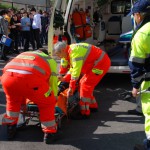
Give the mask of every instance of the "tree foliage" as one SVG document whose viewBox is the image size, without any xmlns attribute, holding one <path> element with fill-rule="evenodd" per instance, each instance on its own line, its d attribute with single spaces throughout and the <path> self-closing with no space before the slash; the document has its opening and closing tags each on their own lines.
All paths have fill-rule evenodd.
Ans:
<svg viewBox="0 0 150 150">
<path fill-rule="evenodd" d="M 99 7 L 100 7 L 108 2 L 108 0 L 97 0 L 97 3 Z"/>
</svg>

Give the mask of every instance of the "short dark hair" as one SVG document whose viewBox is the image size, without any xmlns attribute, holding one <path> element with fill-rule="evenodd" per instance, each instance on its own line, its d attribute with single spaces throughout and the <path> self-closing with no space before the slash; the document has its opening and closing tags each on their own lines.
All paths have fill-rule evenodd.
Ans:
<svg viewBox="0 0 150 150">
<path fill-rule="evenodd" d="M 29 12 L 25 11 L 21 14 L 29 14 L 27 13 Z"/>
<path fill-rule="evenodd" d="M 36 9 L 34 7 L 29 10 L 31 11 L 35 11 L 36 13 Z"/>
<path fill-rule="evenodd" d="M 17 18 L 17 14 L 13 14 L 12 17 L 16 16 Z"/>
<path fill-rule="evenodd" d="M 3 10 L 0 11 L 0 16 L 2 16 L 8 13 L 7 12 L 4 8 Z"/>
</svg>

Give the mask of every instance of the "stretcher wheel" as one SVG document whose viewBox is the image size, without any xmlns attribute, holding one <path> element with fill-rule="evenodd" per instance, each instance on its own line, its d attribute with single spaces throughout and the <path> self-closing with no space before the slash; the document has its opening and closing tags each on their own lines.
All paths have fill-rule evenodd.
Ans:
<svg viewBox="0 0 150 150">
<path fill-rule="evenodd" d="M 17 128 L 18 130 L 22 130 L 25 129 L 29 122 L 30 118 L 28 118 L 26 119 L 24 114 L 21 114 L 21 120 L 22 118 L 21 123 L 17 124 Z"/>
</svg>

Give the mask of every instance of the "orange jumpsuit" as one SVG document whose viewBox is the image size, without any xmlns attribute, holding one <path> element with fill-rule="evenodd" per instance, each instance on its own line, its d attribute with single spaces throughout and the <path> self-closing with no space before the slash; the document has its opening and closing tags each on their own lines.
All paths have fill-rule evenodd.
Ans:
<svg viewBox="0 0 150 150">
<path fill-rule="evenodd" d="M 52 72 L 51 67 L 49 64 L 49 60 L 53 60 L 50 57 L 42 52 L 24 52 L 16 57 L 11 61 L 4 67 L 4 72 L 1 78 L 1 82 L 5 93 L 7 102 L 6 107 L 6 113 L 3 118 L 2 120 L 2 124 L 5 125 L 5 124 L 12 125 L 17 124 L 18 119 L 21 106 L 22 102 L 24 104 L 26 99 L 29 99 L 36 103 L 39 109 L 41 125 L 42 126 L 42 130 L 47 133 L 55 133 L 57 130 L 54 113 L 55 113 L 55 109 L 56 99 L 53 92 L 49 82 L 50 77 L 55 74 Z"/>
<path fill-rule="evenodd" d="M 68 56 L 67 60 L 70 60 L 70 73 L 72 74 L 68 74 L 63 78 L 67 81 L 71 76 L 70 85 L 69 85 L 73 90 L 74 91 L 76 87 L 76 83 L 79 79 L 80 78 L 79 86 L 80 88 L 80 98 L 81 114 L 84 115 L 90 115 L 90 109 L 88 108 L 98 108 L 98 106 L 94 96 L 93 95 L 93 91 L 95 87 L 100 81 L 107 72 L 111 64 L 110 59 L 106 53 L 99 48 L 95 46 L 85 43 L 82 43 L 78 44 L 73 44 L 71 45 L 67 48 Z"/>
</svg>

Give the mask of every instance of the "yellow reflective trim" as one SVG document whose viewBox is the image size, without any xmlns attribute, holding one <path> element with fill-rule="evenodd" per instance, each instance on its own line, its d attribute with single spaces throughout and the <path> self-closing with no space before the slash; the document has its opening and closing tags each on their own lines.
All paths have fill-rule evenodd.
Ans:
<svg viewBox="0 0 150 150">
<path fill-rule="evenodd" d="M 58 87 L 60 85 L 61 81 L 58 81 Z"/>
<path fill-rule="evenodd" d="M 84 60 L 84 57 L 80 57 L 76 58 L 73 58 L 72 61 L 73 62 Z"/>
<path fill-rule="evenodd" d="M 52 89 L 50 87 L 49 89 L 44 95 L 46 98 L 50 96 Z"/>
<path fill-rule="evenodd" d="M 67 60 L 64 58 L 62 58 L 60 64 L 63 68 L 66 68 L 68 65 L 68 60 Z"/>
<path fill-rule="evenodd" d="M 104 71 L 99 69 L 94 68 L 93 67 L 92 72 L 99 75 L 103 74 Z"/>
<path fill-rule="evenodd" d="M 24 59 L 31 60 L 35 60 L 35 56 L 29 56 L 23 55 L 19 55 L 15 58 Z"/>
<path fill-rule="evenodd" d="M 46 54 L 42 52 L 43 53 L 36 52 L 38 51 L 35 51 L 31 52 L 24 52 L 29 55 L 34 54 L 41 58 L 49 65 L 49 64 L 48 60 L 53 59 L 51 57 L 46 55 Z"/>
</svg>

